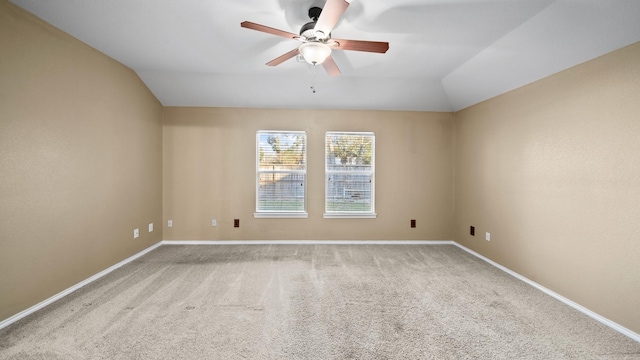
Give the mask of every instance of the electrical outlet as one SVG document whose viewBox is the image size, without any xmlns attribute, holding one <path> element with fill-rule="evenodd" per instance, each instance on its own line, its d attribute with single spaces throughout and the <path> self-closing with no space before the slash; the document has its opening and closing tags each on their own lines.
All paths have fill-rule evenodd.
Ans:
<svg viewBox="0 0 640 360">
<path fill-rule="evenodd" d="M 154 223 L 150 223 L 148 226 L 148 230 L 149 232 L 153 232 L 154 225 L 152 224 Z"/>
<path fill-rule="evenodd" d="M 172 220 L 168 220 L 167 225 L 170 229 L 173 225 L 173 221 Z"/>
<path fill-rule="evenodd" d="M 216 227 L 217 225 L 217 221 L 216 219 L 212 219 L 211 224 L 212 227 Z"/>
<path fill-rule="evenodd" d="M 134 230 L 134 239 L 139 237 L 139 229 L 137 228 L 135 229 Z"/>
<path fill-rule="evenodd" d="M 415 219 L 411 219 L 410 222 L 410 227 L 412 228 L 416 228 L 416 221 Z"/>
<path fill-rule="evenodd" d="M 486 232 L 486 238 L 485 236 L 486 241 L 490 241 L 491 240 L 491 236 L 489 232 Z"/>
<path fill-rule="evenodd" d="M 240 220 L 238 219 L 234 219 L 234 226 L 235 228 L 239 228 L 240 224 Z"/>
<path fill-rule="evenodd" d="M 470 226 L 470 234 L 471 236 L 475 236 L 475 228 L 474 226 Z"/>
</svg>

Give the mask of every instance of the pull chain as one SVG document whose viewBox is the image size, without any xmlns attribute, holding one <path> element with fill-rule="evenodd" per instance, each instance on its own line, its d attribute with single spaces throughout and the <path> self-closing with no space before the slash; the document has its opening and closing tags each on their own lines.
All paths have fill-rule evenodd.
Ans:
<svg viewBox="0 0 640 360">
<path fill-rule="evenodd" d="M 315 85 L 316 75 L 316 66 L 315 62 L 312 66 L 312 77 L 310 89 L 311 89 L 312 93 L 316 93 Z"/>
</svg>

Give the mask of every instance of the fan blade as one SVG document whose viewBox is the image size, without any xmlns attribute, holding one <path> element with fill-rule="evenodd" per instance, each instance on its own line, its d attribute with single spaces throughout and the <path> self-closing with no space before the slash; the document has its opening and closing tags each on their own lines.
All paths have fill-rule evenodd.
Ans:
<svg viewBox="0 0 640 360">
<path fill-rule="evenodd" d="M 266 64 L 266 65 L 271 66 L 276 66 L 289 59 L 299 54 L 298 48 L 296 48 L 274 59 L 267 63 Z"/>
<path fill-rule="evenodd" d="M 330 46 L 336 49 L 343 50 L 348 50 L 370 52 L 381 53 L 385 53 L 389 48 L 389 42 L 364 41 L 358 40 L 334 39 L 330 39 L 337 44 L 330 44 Z"/>
<path fill-rule="evenodd" d="M 259 31 L 267 33 L 274 35 L 292 39 L 296 39 L 299 38 L 299 35 L 273 28 L 248 21 L 241 22 L 241 27 Z"/>
<path fill-rule="evenodd" d="M 313 30 L 324 32 L 324 38 L 327 38 L 331 32 L 341 16 L 350 4 L 343 0 L 327 0 L 323 9 Z"/>
<path fill-rule="evenodd" d="M 322 64 L 325 70 L 329 76 L 336 76 L 340 74 L 341 73 L 337 65 L 331 56 L 330 56 L 326 58 Z"/>
</svg>

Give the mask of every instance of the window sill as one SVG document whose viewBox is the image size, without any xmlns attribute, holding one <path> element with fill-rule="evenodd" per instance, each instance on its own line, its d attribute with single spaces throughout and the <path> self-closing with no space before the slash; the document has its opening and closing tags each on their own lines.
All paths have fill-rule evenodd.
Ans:
<svg viewBox="0 0 640 360">
<path fill-rule="evenodd" d="M 254 213 L 254 218 L 308 218 L 308 213 L 306 212 L 277 212 L 269 213 L 265 212 L 261 212 L 259 213 Z"/>
<path fill-rule="evenodd" d="M 346 212 L 344 213 L 324 213 L 324 218 L 376 218 L 378 214 L 374 213 L 350 213 Z"/>
</svg>

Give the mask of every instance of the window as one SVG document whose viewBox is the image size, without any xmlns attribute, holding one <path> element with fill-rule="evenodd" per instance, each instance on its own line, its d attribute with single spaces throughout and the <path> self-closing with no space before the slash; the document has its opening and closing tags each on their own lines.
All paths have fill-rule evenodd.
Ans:
<svg viewBox="0 0 640 360">
<path fill-rule="evenodd" d="M 258 131 L 256 137 L 257 166 L 256 185 L 256 212 L 253 217 L 307 217 L 306 206 L 306 133 L 291 131 Z"/>
<path fill-rule="evenodd" d="M 340 217 L 358 217 L 371 218 L 376 217 L 374 203 L 374 162 L 375 134 L 369 133 L 326 132 L 325 141 L 325 218 Z"/>
</svg>

